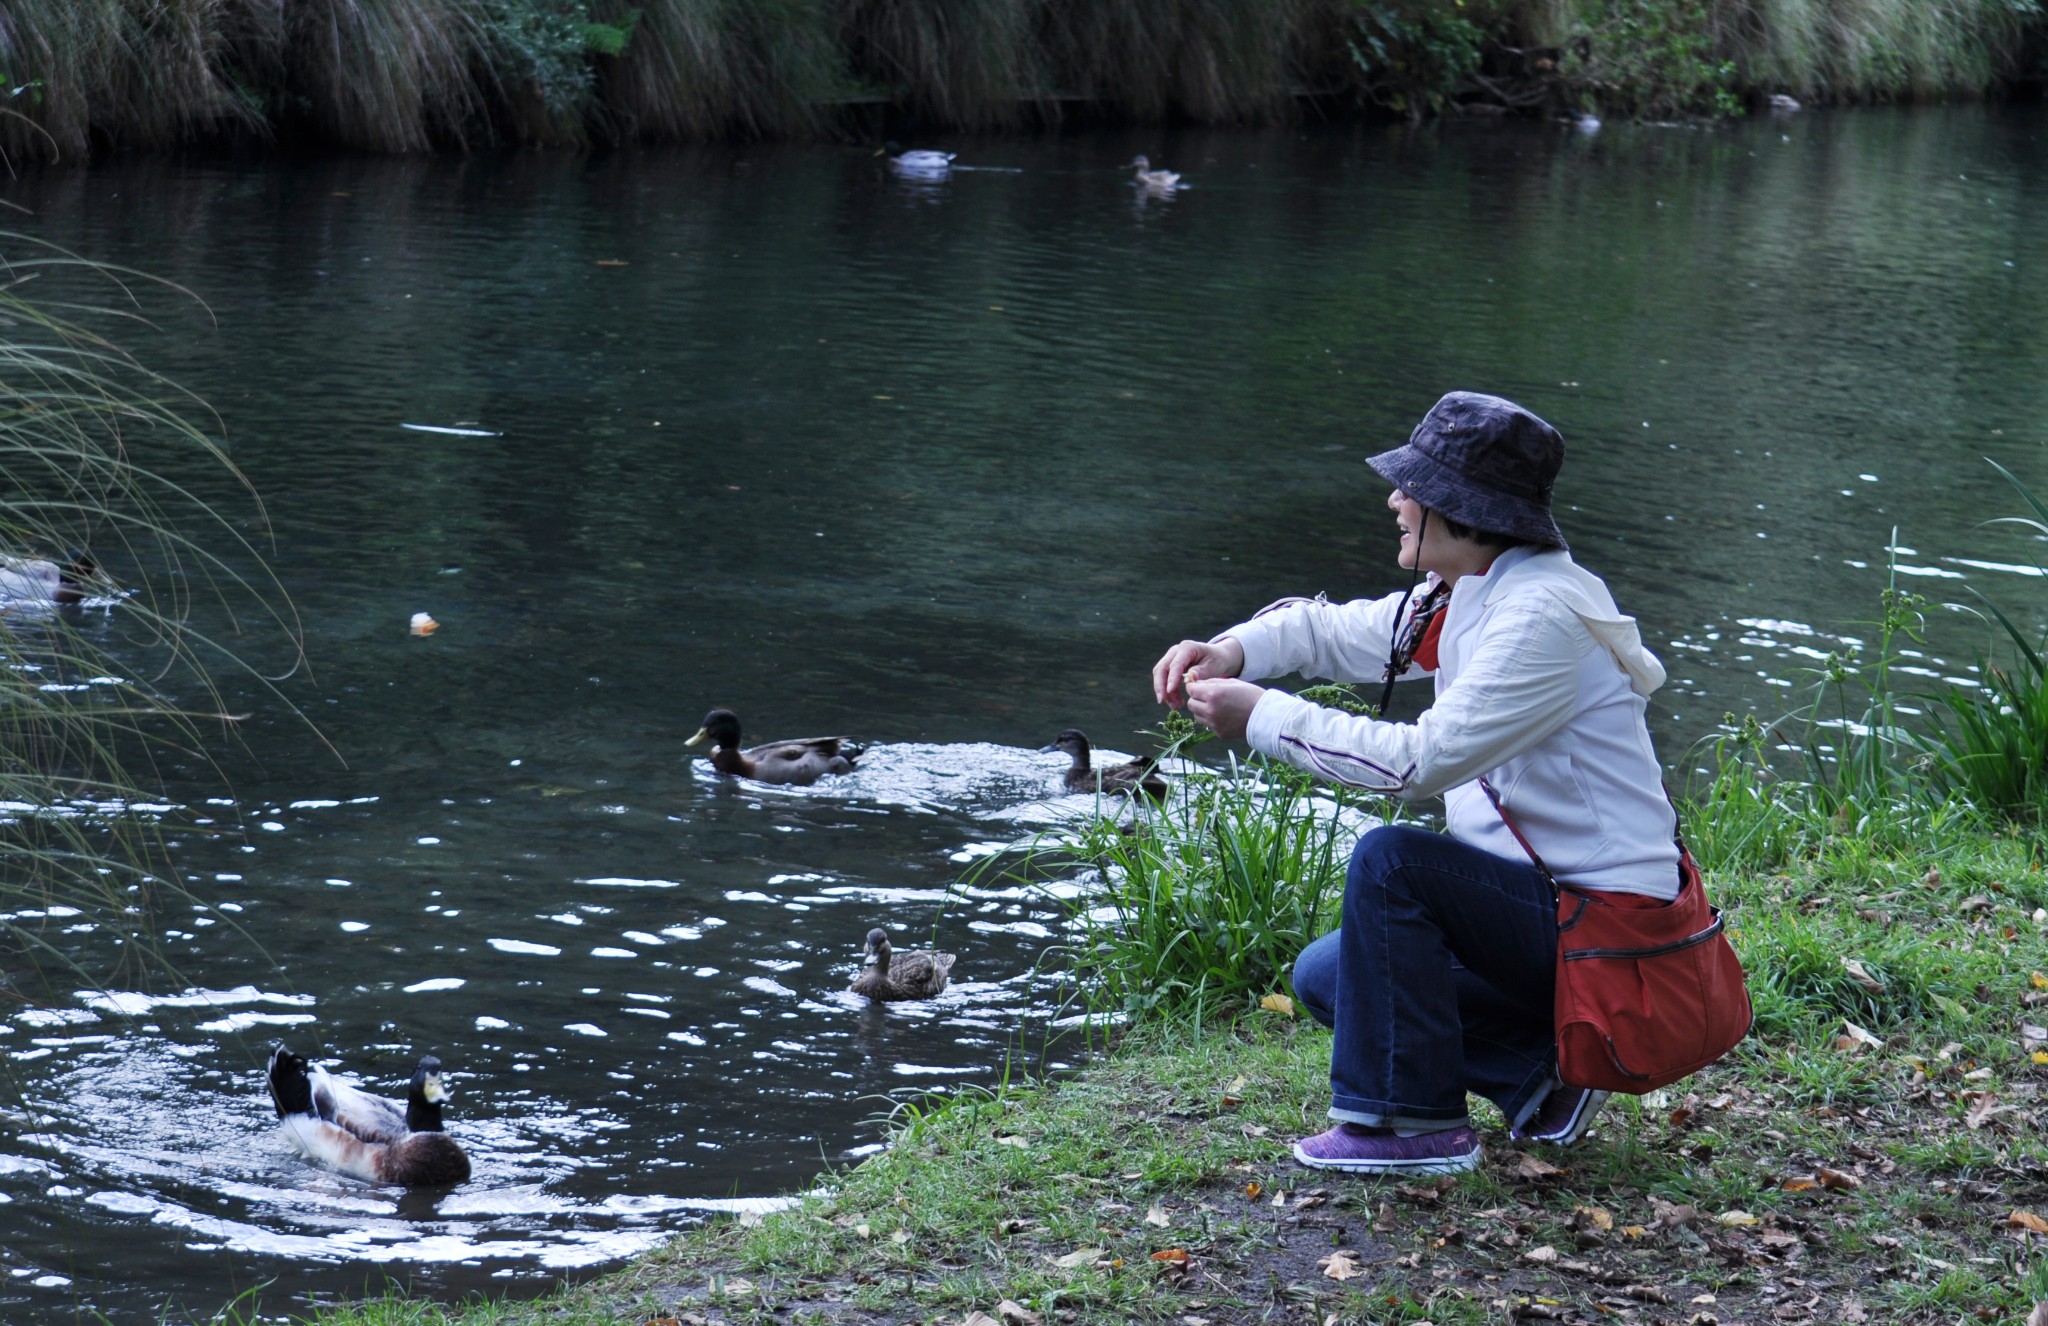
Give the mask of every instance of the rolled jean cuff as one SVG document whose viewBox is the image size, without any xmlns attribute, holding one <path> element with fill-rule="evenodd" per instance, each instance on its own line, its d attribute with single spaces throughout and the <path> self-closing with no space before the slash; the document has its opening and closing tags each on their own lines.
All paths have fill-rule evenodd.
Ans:
<svg viewBox="0 0 2048 1326">
<path fill-rule="evenodd" d="M 1443 1131 L 1469 1125 L 1469 1116 L 1464 1110 L 1436 1110 L 1414 1107 L 1398 1107 L 1386 1102 L 1376 1102 L 1348 1096 L 1337 1096 L 1327 1113 L 1331 1119 L 1373 1127 L 1404 1129 L 1419 1132 Z"/>
</svg>

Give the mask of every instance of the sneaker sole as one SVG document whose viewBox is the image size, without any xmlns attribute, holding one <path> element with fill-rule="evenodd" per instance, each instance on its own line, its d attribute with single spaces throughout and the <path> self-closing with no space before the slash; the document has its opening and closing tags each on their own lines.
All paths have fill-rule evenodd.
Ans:
<svg viewBox="0 0 2048 1326">
<path fill-rule="evenodd" d="M 1529 1134 L 1527 1139 L 1557 1146 L 1569 1146 L 1582 1139 L 1589 1130 L 1595 1117 L 1610 1097 L 1611 1093 L 1600 1091 L 1589 1091 L 1583 1094 L 1581 1107 L 1564 1128 L 1550 1133 L 1539 1133 Z"/>
<path fill-rule="evenodd" d="M 1469 1172 L 1478 1167 L 1482 1149 L 1476 1144 L 1470 1152 L 1460 1155 L 1399 1160 L 1334 1160 L 1311 1157 L 1297 1143 L 1292 1152 L 1297 1162 L 1309 1168 L 1359 1173 L 1390 1174 L 1453 1174 Z"/>
</svg>

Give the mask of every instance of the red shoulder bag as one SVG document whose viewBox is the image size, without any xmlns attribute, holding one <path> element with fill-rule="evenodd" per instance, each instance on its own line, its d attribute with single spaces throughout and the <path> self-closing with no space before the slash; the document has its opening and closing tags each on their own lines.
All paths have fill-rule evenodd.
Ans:
<svg viewBox="0 0 2048 1326">
<path fill-rule="evenodd" d="M 1721 913 L 1708 902 L 1699 868 L 1679 838 L 1681 890 L 1676 900 L 1653 907 L 1616 906 L 1597 891 L 1576 889 L 1557 880 L 1515 824 L 1494 788 L 1483 778 L 1478 781 L 1515 838 L 1552 888 L 1557 902 L 1559 944 L 1554 1013 L 1559 1078 L 1569 1086 L 1639 1095 L 1674 1082 L 1719 1059 L 1746 1035 L 1754 1019 L 1743 970 L 1725 934 Z"/>
</svg>

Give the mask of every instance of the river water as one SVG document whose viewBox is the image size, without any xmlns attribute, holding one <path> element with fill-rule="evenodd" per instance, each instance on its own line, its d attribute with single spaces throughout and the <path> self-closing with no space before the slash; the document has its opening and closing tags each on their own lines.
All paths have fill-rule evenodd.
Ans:
<svg viewBox="0 0 2048 1326">
<path fill-rule="evenodd" d="M 1363 466 L 1453 386 L 1511 394 L 1558 423 L 1571 447 L 1558 499 L 1566 533 L 1672 666 L 1653 721 L 1675 771 L 1727 711 L 1785 709 L 1799 668 L 1869 637 L 1889 554 L 1906 586 L 1944 600 L 1981 591 L 2038 620 L 2033 542 L 1977 522 L 2020 507 L 1985 456 L 2048 489 L 2048 165 L 2039 110 L 1952 109 L 1761 118 L 1721 128 L 1497 124 L 969 141 L 944 182 L 895 180 L 862 148 L 777 146 L 460 160 L 122 161 L 6 182 L 15 230 L 182 283 L 205 307 L 150 290 L 124 344 L 208 401 L 270 517 L 270 562 L 302 620 L 308 665 L 271 689 L 228 673 L 226 705 L 249 716 L 207 763 L 166 749 L 165 825 L 194 903 L 165 918 L 175 978 L 109 980 L 0 1022 L 16 1100 L 0 1150 L 0 1313 L 10 1322 L 207 1311 L 261 1281 L 266 1310 L 397 1280 L 434 1292 L 529 1291 L 641 1250 L 690 1219 L 791 1191 L 876 1143 L 887 1098 L 1075 1058 L 1044 1034 L 1061 1009 L 1037 959 L 1057 935 L 1058 905 L 1017 888 L 955 885 L 969 858 L 1055 820 L 1053 734 L 1072 724 L 1125 751 L 1156 721 L 1145 669 L 1171 639 L 1210 632 L 1287 592 L 1376 593 L 1397 585 L 1382 487 Z M 453 1129 L 476 1159 L 476 1179 L 439 1202 L 311 1170 L 275 1141 L 260 1070 L 278 1036 L 388 1091 L 431 1049 L 454 1074 Z M 859 774 L 803 791 L 721 781 L 680 744 L 711 704 L 734 706 L 760 738 L 842 731 L 871 744 Z M 842 993 L 873 924 L 959 952 L 956 987 L 935 1005 L 868 1009 Z M 291 662 L 289 642 L 201 600 L 194 619 L 271 672 Z M 1911 670 L 1966 679 L 1981 631 L 1949 618 Z M 1174 197 L 1139 195 L 1116 165 L 1141 150 L 1188 177 Z M 108 968 L 90 917 L 39 918 L 89 971 Z M 254 507 L 215 474 L 163 460 L 257 536 Z M 119 605 L 81 615 L 118 658 L 131 646 Z"/>
</svg>

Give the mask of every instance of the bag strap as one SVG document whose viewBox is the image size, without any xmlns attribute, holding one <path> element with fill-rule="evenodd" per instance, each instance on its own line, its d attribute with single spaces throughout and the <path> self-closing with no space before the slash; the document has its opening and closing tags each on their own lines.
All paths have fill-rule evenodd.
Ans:
<svg viewBox="0 0 2048 1326">
<path fill-rule="evenodd" d="M 1554 891 L 1569 887 L 1561 885 L 1510 815 L 1501 797 L 1485 777 L 1481 776 L 1476 780 L 1507 828 Z M 1681 818 L 1667 783 L 1662 787 L 1674 812 L 1674 842 L 1679 851 L 1681 871 L 1681 891 L 1684 883 L 1683 872 L 1689 865 L 1694 874 L 1698 874 L 1698 868 L 1683 840 Z"/>
<path fill-rule="evenodd" d="M 1507 828 L 1528 856 L 1539 873 L 1556 891 L 1560 886 L 1554 875 L 1509 814 L 1500 796 L 1487 779 L 1481 776 L 1477 781 Z"/>
</svg>

